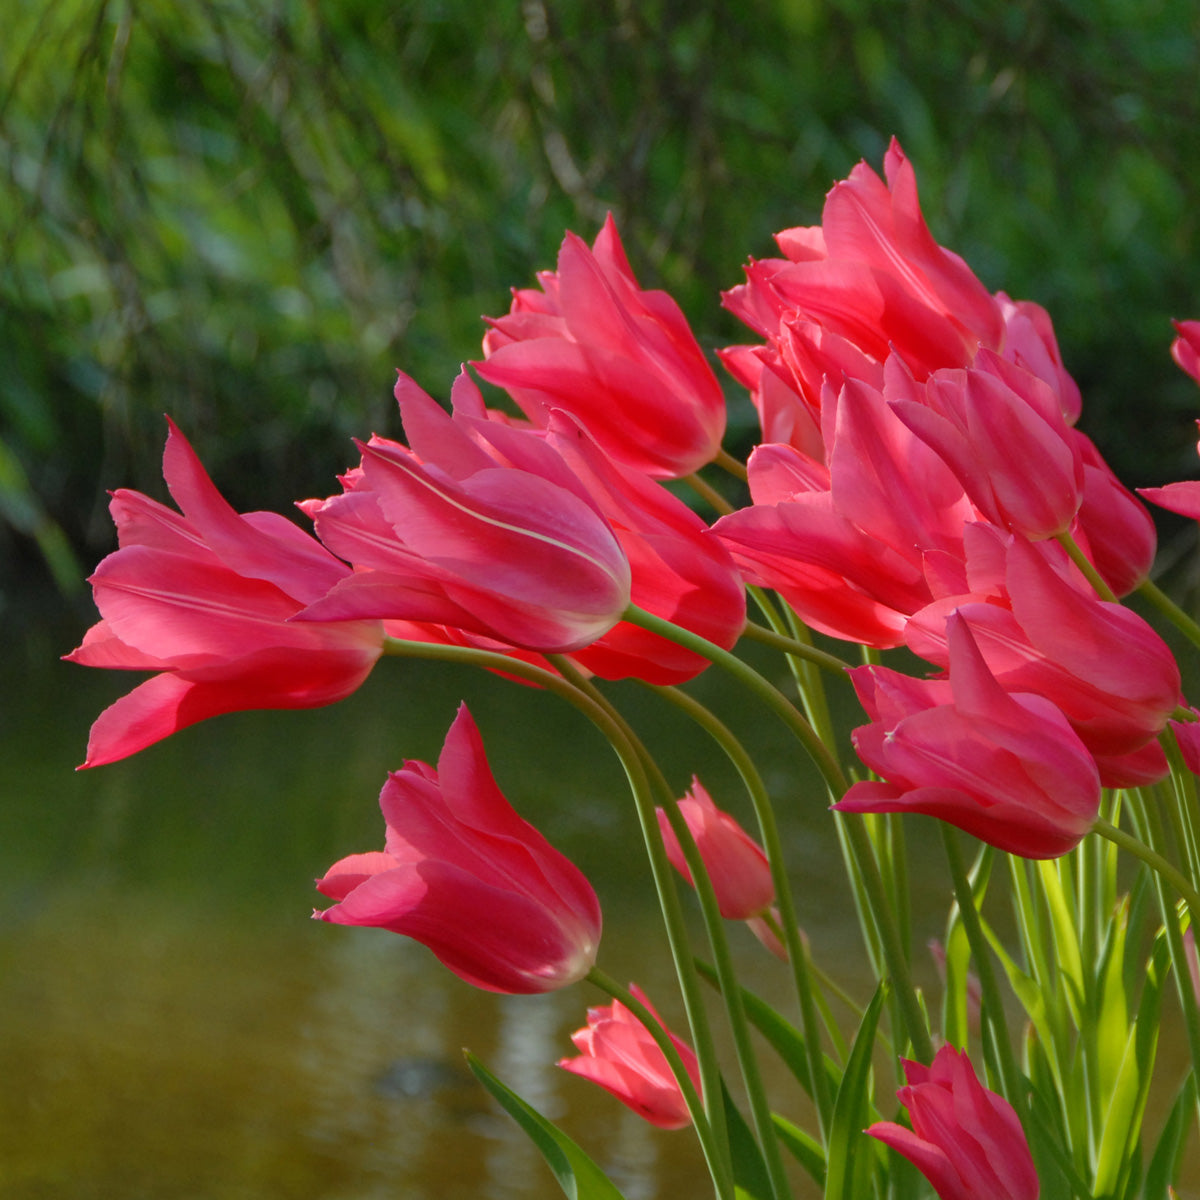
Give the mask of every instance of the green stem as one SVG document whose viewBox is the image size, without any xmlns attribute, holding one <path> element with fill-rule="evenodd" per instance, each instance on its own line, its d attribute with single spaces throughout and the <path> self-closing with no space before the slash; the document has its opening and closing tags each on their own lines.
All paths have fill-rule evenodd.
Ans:
<svg viewBox="0 0 1200 1200">
<path fill-rule="evenodd" d="M 566 660 L 554 655 L 550 661 L 609 711 L 614 721 L 619 723 L 647 769 L 661 781 L 664 798 L 662 809 L 679 844 L 696 891 L 713 955 L 736 1052 L 752 1115 L 766 1162 L 775 1200 L 785 1200 L 789 1193 L 786 1173 L 767 1094 L 761 1078 L 723 918 L 712 882 L 690 829 L 666 783 L 665 777 L 645 746 L 609 701 Z M 705 1096 L 721 1095 L 719 1073 L 714 1070 L 713 1077 L 704 1079 Z M 689 960 L 690 975 L 699 991 L 694 960 Z M 661 835 L 655 814 L 654 833 L 661 846 Z"/>
<path fill-rule="evenodd" d="M 684 647 L 720 666 L 757 694 L 791 730 L 813 759 L 832 792 L 840 797 L 848 786 L 840 767 L 806 720 L 783 694 L 746 663 L 723 648 L 694 633 L 630 604 L 622 615 L 622 619 Z"/>
<path fill-rule="evenodd" d="M 694 1123 L 720 1200 L 733 1199 L 732 1171 L 724 1123 L 724 1103 L 718 1063 L 694 961 L 687 939 L 686 923 L 670 865 L 665 853 L 643 762 L 621 725 L 607 708 L 559 674 L 506 655 L 470 647 L 450 646 L 385 638 L 384 652 L 389 655 L 471 664 L 525 678 L 566 699 L 593 722 L 610 743 L 620 759 L 632 791 L 700 1067 L 708 1115 Z"/>
<path fill-rule="evenodd" d="M 706 1109 L 670 1033 L 650 1009 L 631 992 L 597 966 L 593 966 L 585 978 L 611 998 L 618 1001 L 632 1012 L 651 1036 L 666 1060 L 675 1078 L 706 1154 L 713 1135 L 709 1129 Z M 733 1200 L 735 1193 L 731 1175 L 725 1173 L 723 1183 L 714 1169 L 714 1163 L 709 1159 L 709 1165 L 718 1196 L 725 1200 Z"/>
<path fill-rule="evenodd" d="M 1140 594 L 1179 629 L 1195 646 L 1200 647 L 1200 625 L 1151 581 L 1147 579 L 1138 588 Z"/>
<path fill-rule="evenodd" d="M 727 515 L 735 511 L 734 506 L 710 484 L 695 472 L 683 477 L 683 481 L 687 483 L 714 511 L 721 515 Z"/>
<path fill-rule="evenodd" d="M 1107 583 L 1106 583 L 1069 533 L 1064 531 L 1058 535 L 1056 540 L 1062 545 L 1071 559 L 1084 575 L 1102 600 L 1116 602 L 1117 598 Z"/>
<path fill-rule="evenodd" d="M 1161 854 L 1135 837 L 1101 818 L 1097 818 L 1091 827 L 1093 832 L 1108 839 L 1140 860 L 1171 886 L 1187 904 L 1194 922 L 1200 920 L 1200 896 L 1185 876 Z"/>
<path fill-rule="evenodd" d="M 721 447 L 712 461 L 720 467 L 743 482 L 747 481 L 748 475 L 746 466 L 723 449 Z"/>
<path fill-rule="evenodd" d="M 787 952 L 799 1003 L 819 1125 L 823 1135 L 829 1129 L 833 1100 L 825 1073 L 819 1023 L 810 973 L 811 964 L 797 918 L 781 840 L 773 809 L 763 781 L 752 759 L 736 736 L 707 707 L 676 687 L 653 687 L 655 691 L 688 715 L 717 742 L 741 776 L 754 808 L 770 869 L 782 926 L 780 939 Z"/>
<path fill-rule="evenodd" d="M 1169 949 L 1178 997 L 1184 1017 L 1184 1023 L 1192 1064 L 1193 1079 L 1200 1082 L 1200 1005 L 1193 990 L 1176 905 L 1168 893 L 1162 877 L 1155 873 L 1153 881 Z M 1138 789 L 1127 798 L 1126 807 L 1136 830 L 1154 847 L 1162 843 L 1162 833 L 1154 807 L 1147 799 L 1145 789 Z M 1196 1090 L 1197 1116 L 1200 1120 L 1200 1089 Z"/>
<path fill-rule="evenodd" d="M 840 799 L 849 785 L 837 762 L 809 724 L 784 695 L 746 663 L 714 643 L 630 604 L 623 614 L 623 619 L 698 653 L 726 670 L 758 695 L 792 731 L 816 763 L 834 800 Z M 933 1048 L 922 1010 L 913 985 L 903 945 L 891 913 L 870 838 L 860 820 L 847 820 L 844 824 L 867 895 L 892 980 L 898 996 L 914 1051 L 924 1063 L 932 1060 Z"/>
<path fill-rule="evenodd" d="M 984 1003 L 983 1010 L 991 1026 L 997 1052 L 1003 1093 L 1015 1105 L 1021 1100 L 1020 1078 L 1005 1021 L 1003 1003 L 992 966 L 990 951 L 975 904 L 974 891 L 963 858 L 960 844 L 953 828 L 943 822 L 939 822 L 944 846 L 950 868 L 959 911 L 976 966 Z"/>
<path fill-rule="evenodd" d="M 841 674 L 850 669 L 850 664 L 833 655 L 820 650 L 810 645 L 755 623 L 748 621 L 743 631 L 744 635 L 751 639 L 780 650 L 787 654 L 813 663 L 830 671 Z"/>
<path fill-rule="evenodd" d="M 924 1013 L 917 996 L 898 929 L 891 915 L 886 893 L 870 837 L 862 821 L 852 816 L 842 822 L 862 884 L 866 891 L 868 903 L 882 947 L 883 953 L 902 1012 L 906 1029 L 916 1057 L 926 1065 L 933 1060 L 934 1051 Z"/>
</svg>

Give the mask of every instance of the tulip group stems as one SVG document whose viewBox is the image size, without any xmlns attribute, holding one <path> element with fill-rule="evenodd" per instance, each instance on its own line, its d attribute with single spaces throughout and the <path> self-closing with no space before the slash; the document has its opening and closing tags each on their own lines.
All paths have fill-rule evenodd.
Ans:
<svg viewBox="0 0 1200 1200">
<path fill-rule="evenodd" d="M 565 699 L 591 720 L 613 747 L 623 765 L 634 799 L 701 1072 L 703 1103 L 699 1102 L 677 1055 L 669 1059 L 688 1106 L 719 1200 L 734 1200 L 733 1173 L 724 1116 L 723 1088 L 699 979 L 689 945 L 682 907 L 660 833 L 645 766 L 621 719 L 614 717 L 610 707 L 564 676 L 504 654 L 475 648 L 385 638 L 384 653 L 389 655 L 470 664 L 526 679 Z M 560 659 L 559 663 L 573 671 L 569 663 Z"/>
<path fill-rule="evenodd" d="M 754 808 L 770 869 L 781 920 L 778 933 L 787 952 L 797 993 L 819 1127 L 823 1136 L 828 1131 L 833 1102 L 824 1067 L 819 1020 L 811 978 L 812 968 L 800 931 L 774 811 L 761 776 L 744 746 L 713 713 L 685 692 L 673 687 L 656 687 L 656 691 L 707 731 L 727 755 L 742 779 Z"/>
<path fill-rule="evenodd" d="M 992 966 L 991 955 L 976 905 L 974 892 L 955 830 L 945 822 L 938 822 L 952 878 L 959 912 L 975 964 L 983 999 L 983 1011 L 990 1024 L 997 1058 L 1002 1090 L 1012 1101 L 1020 1095 L 1020 1077 L 1005 1021 L 1003 1003 Z"/>
<path fill-rule="evenodd" d="M 850 664 L 835 656 L 769 628 L 748 621 L 743 632 L 746 637 L 782 651 L 787 654 L 813 663 L 829 671 L 841 674 L 850 669 Z"/>
<path fill-rule="evenodd" d="M 722 916 L 713 885 L 692 834 L 662 773 L 644 745 L 620 715 L 588 680 L 584 679 L 568 660 L 552 655 L 551 661 L 567 678 L 608 709 L 614 721 L 619 723 L 647 769 L 657 779 L 663 798 L 663 810 L 682 851 L 698 897 L 710 944 L 747 1097 L 770 1179 L 774 1200 L 784 1200 L 789 1194 L 786 1174 L 766 1091 L 762 1081 L 750 1036 L 750 1030 Z M 712 1096 L 711 1085 L 706 1083 L 706 1096 Z"/>
<path fill-rule="evenodd" d="M 812 727 L 781 692 L 738 657 L 695 634 L 631 605 L 624 612 L 623 619 L 702 655 L 737 678 L 764 701 L 789 728 L 812 757 L 834 801 L 842 797 L 849 785 L 838 763 Z M 874 920 L 907 1030 L 917 1058 L 926 1063 L 932 1061 L 933 1046 L 908 967 L 908 957 L 892 915 L 870 838 L 860 820 L 843 822 Z"/>
</svg>

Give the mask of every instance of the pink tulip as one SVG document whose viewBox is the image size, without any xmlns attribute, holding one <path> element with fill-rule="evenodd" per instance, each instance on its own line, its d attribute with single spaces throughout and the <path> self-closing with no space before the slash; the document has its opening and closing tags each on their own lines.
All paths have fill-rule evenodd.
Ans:
<svg viewBox="0 0 1200 1200">
<path fill-rule="evenodd" d="M 1171 345 L 1171 354 L 1178 366 L 1200 384 L 1200 320 L 1173 321 L 1178 336 Z"/>
<path fill-rule="evenodd" d="M 913 434 L 889 408 L 882 393 L 861 380 L 850 379 L 835 398 L 830 392 L 821 411 L 829 464 L 815 461 L 786 445 L 759 446 L 747 466 L 753 505 L 720 519 L 712 528 L 727 545 L 747 582 L 778 590 L 806 623 L 823 633 L 883 649 L 901 644 L 907 619 L 935 598 L 926 573 L 932 559 L 962 560 L 962 527 L 978 515 L 954 475 L 938 455 Z"/>
<path fill-rule="evenodd" d="M 322 621 L 362 616 L 450 625 L 536 651 L 563 652 L 583 647 L 612 628 L 629 602 L 630 566 L 607 520 L 557 453 L 537 433 L 487 419 L 478 388 L 463 374 L 454 387 L 454 415 L 449 415 L 406 375 L 395 386 L 410 446 L 375 437 L 362 448 L 362 466 L 343 478 L 344 494 L 303 504 L 323 542 L 357 569 L 304 613 L 305 619 Z"/>
<path fill-rule="evenodd" d="M 1157 534 L 1151 514 L 1117 478 L 1090 439 L 1077 430 L 1071 430 L 1084 464 L 1084 481 L 1082 501 L 1071 535 L 1118 598 L 1128 595 L 1147 579 L 1156 556 Z"/>
<path fill-rule="evenodd" d="M 1043 695 L 1061 710 L 1087 748 L 1097 756 L 1124 756 L 1139 750 L 1157 736 L 1180 701 L 1180 672 L 1172 652 L 1144 619 L 1122 605 L 1099 600 L 1055 543 L 1031 543 L 1018 536 L 1005 538 L 992 528 L 976 526 L 967 530 L 968 569 L 976 588 L 975 594 L 944 599 L 913 616 L 906 627 L 906 642 L 915 653 L 942 667 L 949 662 L 946 614 L 952 610 L 968 628 L 987 666 L 1005 690 Z"/>
<path fill-rule="evenodd" d="M 183 515 L 137 492 L 123 489 L 114 492 L 110 507 L 118 532 L 119 549 L 103 560 L 90 580 L 102 619 L 89 630 L 81 646 L 65 658 L 82 665 L 160 672 L 104 711 L 92 727 L 85 768 L 124 758 L 187 726 L 220 713 L 252 709 L 315 707 L 345 698 L 363 682 L 382 651 L 383 629 L 377 620 L 345 620 L 312 625 L 289 619 L 350 574 L 349 569 L 290 521 L 272 512 L 236 513 L 215 488 L 183 434 L 170 422 L 163 462 L 164 479 Z"/>
<path fill-rule="evenodd" d="M 855 783 L 833 808 L 853 812 L 916 812 L 938 817 L 1005 851 L 1035 859 L 1055 857 L 1070 851 L 1089 830 L 1099 811 L 1100 781 L 1093 759 L 1059 710 L 1040 695 L 1004 692 L 987 666 L 963 617 L 953 613 L 948 619 L 949 679 L 918 679 L 881 667 L 863 667 L 850 672 L 857 693 L 872 722 L 853 731 L 853 742 L 862 761 L 882 779 Z"/>
<path fill-rule="evenodd" d="M 746 625 L 745 594 L 742 578 L 727 548 L 686 504 L 655 480 L 612 459 L 584 434 L 577 420 L 565 413 L 552 413 L 543 436 L 611 526 L 631 570 L 631 603 L 729 650 L 736 643 Z M 681 684 L 707 668 L 710 660 L 623 620 L 571 656 L 580 667 L 605 679 L 636 678 L 655 685 Z"/>
<path fill-rule="evenodd" d="M 1082 458 L 1049 385 L 987 350 L 980 350 L 971 369 L 936 370 L 922 386 L 896 372 L 889 378 L 888 400 L 903 422 L 949 466 L 976 507 L 992 523 L 1036 539 L 1067 532 L 1081 504 L 1084 475 Z"/>
<path fill-rule="evenodd" d="M 774 887 L 767 858 L 764 852 L 731 815 L 717 808 L 710 795 L 697 779 L 693 778 L 691 789 L 677 804 L 695 843 L 713 887 L 721 915 L 729 920 L 748 920 L 764 913 L 774 901 Z M 668 859 L 690 884 L 695 884 L 681 847 L 662 808 L 656 811 Z"/>
<path fill-rule="evenodd" d="M 477 727 L 463 704 L 448 733 L 436 768 L 412 759 L 390 776 L 379 797 L 387 831 L 384 851 L 351 855 L 334 864 L 317 884 L 319 891 L 340 902 L 313 917 L 336 924 L 381 927 L 422 942 L 453 972 L 476 987 L 495 992 L 525 994 L 552 991 L 582 979 L 594 965 L 601 929 L 601 913 L 595 893 L 581 872 L 513 811 L 491 774 Z"/>
<path fill-rule="evenodd" d="M 1192 718 L 1188 720 L 1173 720 L 1168 723 L 1176 739 L 1185 764 L 1193 774 L 1200 776 L 1200 710 L 1193 708 L 1190 711 Z"/>
<path fill-rule="evenodd" d="M 647 1030 L 627 1007 L 615 999 L 610 1006 L 588 1008 L 588 1024 L 572 1035 L 572 1042 L 581 1053 L 578 1057 L 559 1060 L 559 1066 L 601 1086 L 650 1123 L 665 1129 L 683 1128 L 692 1122 L 681 1090 L 663 1053 Z M 676 1035 L 667 1031 L 698 1093 L 700 1085 L 698 1064 L 693 1050 Z M 642 991 L 635 985 L 631 985 L 632 994 L 657 1018 L 657 1014 Z"/>
<path fill-rule="evenodd" d="M 560 408 L 579 418 L 606 453 L 656 478 L 670 478 L 689 474 L 713 459 L 719 449 L 725 425 L 724 394 L 676 303 L 664 292 L 642 290 L 636 281 L 610 215 L 591 250 L 575 234 L 568 234 L 559 254 L 557 272 L 539 275 L 542 291 L 517 289 L 509 315 L 491 320 L 484 342 L 485 361 L 473 364 L 485 379 L 506 389 L 530 420 L 543 427 L 551 410 Z"/>
<path fill-rule="evenodd" d="M 1004 358 L 1032 374 L 1049 386 L 1056 397 L 1060 411 L 1068 424 L 1073 426 L 1081 416 L 1082 400 L 1079 387 L 1064 368 L 1050 318 L 1045 309 L 1031 301 L 1012 301 L 1003 291 L 995 293 L 1006 328 L 999 351 Z"/>
<path fill-rule="evenodd" d="M 876 1122 L 865 1131 L 901 1154 L 919 1169 L 942 1200 L 1038 1200 L 1039 1183 L 1028 1143 L 1016 1112 L 1005 1099 L 980 1084 L 966 1053 L 947 1045 L 940 1048 L 930 1066 L 902 1059 L 906 1083 L 896 1094 L 909 1113 L 911 1130 L 893 1122 Z"/>
<path fill-rule="evenodd" d="M 845 339 L 881 363 L 894 350 L 919 380 L 940 367 L 966 367 L 980 345 L 999 348 L 1005 331 L 1000 307 L 961 258 L 936 243 L 921 214 L 913 169 L 894 139 L 884 158 L 886 184 L 863 162 L 827 194 L 821 227 L 786 230 L 776 237 L 787 260 L 762 260 L 747 267 L 747 284 L 724 295 L 726 307 L 765 336 L 772 336 L 782 314 L 793 311 Z"/>
<path fill-rule="evenodd" d="M 1068 425 L 1080 415 L 1080 391 L 1064 368 L 1048 314 L 1033 301 L 1013 301 L 1001 291 L 991 296 L 963 260 L 934 241 L 921 213 L 913 168 L 894 139 L 884 158 L 885 183 L 863 162 L 827 194 L 821 226 L 789 229 L 775 237 L 785 258 L 752 261 L 746 268 L 746 283 L 724 294 L 725 306 L 770 343 L 766 349 L 791 375 L 760 376 L 750 362 L 752 347 L 733 347 L 720 353 L 730 371 L 750 390 L 763 421 L 764 441 L 787 441 L 809 454 L 812 450 L 779 430 L 778 414 L 790 407 L 780 380 L 807 406 L 819 408 L 825 382 L 838 391 L 849 377 L 880 385 L 871 372 L 894 353 L 919 383 L 938 370 L 972 367 L 981 351 L 988 351 L 1043 381 Z M 797 330 L 806 331 L 797 345 Z"/>
</svg>

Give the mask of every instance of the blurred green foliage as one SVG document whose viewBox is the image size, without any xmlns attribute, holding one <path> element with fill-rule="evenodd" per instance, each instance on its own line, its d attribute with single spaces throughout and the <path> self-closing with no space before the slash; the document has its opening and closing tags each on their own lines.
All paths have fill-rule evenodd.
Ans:
<svg viewBox="0 0 1200 1200">
<path fill-rule="evenodd" d="M 916 167 L 926 214 L 937 238 L 966 257 L 989 287 L 1045 304 L 1085 397 L 1084 425 L 1129 483 L 1156 483 L 1192 471 L 1190 418 L 1200 410 L 1194 386 L 1168 361 L 1169 318 L 1200 315 L 1197 221 L 1200 217 L 1200 9 L 1190 0 L 665 0 L 524 0 L 488 5 L 466 0 L 9 0 L 0 47 L 0 447 L 0 555 L 70 573 L 68 542 L 87 561 L 111 546 L 103 489 L 128 484 L 161 496 L 157 460 L 169 411 L 191 437 L 221 487 L 239 507 L 285 508 L 292 498 L 336 491 L 333 474 L 355 458 L 350 436 L 398 432 L 389 390 L 397 366 L 443 397 L 459 362 L 479 354 L 480 314 L 505 311 L 508 291 L 552 265 L 566 227 L 590 239 L 612 209 L 643 284 L 671 290 L 707 346 L 743 340 L 744 332 L 717 304 L 749 255 L 770 255 L 774 230 L 818 220 L 824 191 L 864 156 L 878 169 L 889 136 L 897 134 Z"/>
</svg>

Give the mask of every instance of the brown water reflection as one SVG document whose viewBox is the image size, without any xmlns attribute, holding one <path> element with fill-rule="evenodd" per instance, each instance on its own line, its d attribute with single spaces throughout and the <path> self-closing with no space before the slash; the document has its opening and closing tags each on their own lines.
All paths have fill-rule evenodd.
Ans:
<svg viewBox="0 0 1200 1200">
<path fill-rule="evenodd" d="M 637 978 L 670 1021 L 680 1021 L 671 971 L 621 774 L 604 743 L 566 707 L 533 691 L 482 675 L 388 662 L 355 698 L 324 712 L 234 714 L 188 731 L 124 763 L 76 775 L 91 719 L 129 683 L 57 662 L 88 622 L 86 613 L 53 624 L 42 615 L 20 626 L 0 667 L 0 1080 L 0 1194 L 7 1200 L 194 1200 L 458 1200 L 526 1200 L 558 1194 L 551 1175 L 525 1137 L 476 1085 L 461 1061 L 464 1046 L 586 1147 L 631 1200 L 707 1196 L 707 1177 L 691 1134 L 654 1130 L 597 1089 L 553 1067 L 598 995 L 585 985 L 545 997 L 498 997 L 475 991 L 447 972 L 421 947 L 379 931 L 346 929 L 309 921 L 314 878 L 345 853 L 376 847 L 383 834 L 376 798 L 386 773 L 407 757 L 434 758 L 460 698 L 468 698 L 501 785 L 521 811 L 590 876 L 605 910 L 601 965 L 620 979 Z M 776 799 L 804 923 L 822 965 L 862 1000 L 870 991 L 828 813 L 788 739 L 706 677 L 698 687 L 751 744 Z M 663 764 L 680 791 L 698 770 L 720 802 L 737 809 L 742 797 L 728 767 L 654 698 L 625 688 L 619 698 L 661 752 Z M 915 821 L 910 828 L 916 947 L 943 928 L 950 892 L 932 830 Z M 739 928 L 734 941 L 744 980 L 790 1013 L 786 973 Z M 806 1106 L 793 1080 L 776 1076 L 769 1081 L 778 1108 L 801 1121 Z M 1162 1078 L 1174 1075 L 1180 1044 L 1164 1033 Z M 797 1197 L 816 1195 L 797 1172 Z M 931 964 L 920 979 L 937 996 Z"/>
<path fill-rule="evenodd" d="M 501 784 L 521 810 L 591 877 L 606 911 L 602 963 L 612 974 L 639 980 L 670 1020 L 680 1020 L 671 972 L 620 771 L 602 741 L 567 708 L 531 690 L 476 674 L 387 662 L 358 696 L 321 713 L 238 714 L 199 726 L 122 764 L 76 774 L 91 719 L 130 683 L 128 677 L 82 670 L 55 660 L 76 641 L 88 617 L 27 623 L 0 669 L 0 743 L 6 788 L 0 816 L 0 1193 L 7 1198 L 176 1197 L 335 1200 L 381 1197 L 517 1200 L 556 1194 L 553 1179 L 534 1148 L 465 1071 L 460 1050 L 469 1046 L 493 1071 L 579 1140 L 633 1200 L 708 1194 L 707 1176 L 690 1133 L 655 1131 L 596 1088 L 553 1067 L 598 994 L 585 986 L 544 997 L 496 997 L 470 989 L 420 947 L 382 932 L 311 923 L 312 879 L 341 854 L 374 847 L 383 834 L 376 798 L 386 773 L 408 756 L 434 758 L 460 698 L 469 698 Z M 693 770 L 735 797 L 728 769 L 653 699 L 630 691 L 631 714 L 658 726 L 665 766 L 683 791 Z M 815 874 L 830 878 L 814 891 L 814 936 L 824 939 L 837 871 L 826 844 L 807 845 L 799 830 L 828 820 L 819 802 L 784 817 Z M 783 971 L 747 933 L 737 950 L 768 995 L 786 986 Z M 797 791 L 791 748 L 782 737 L 758 747 L 777 788 Z M 762 721 L 730 713 L 761 738 Z"/>
</svg>

